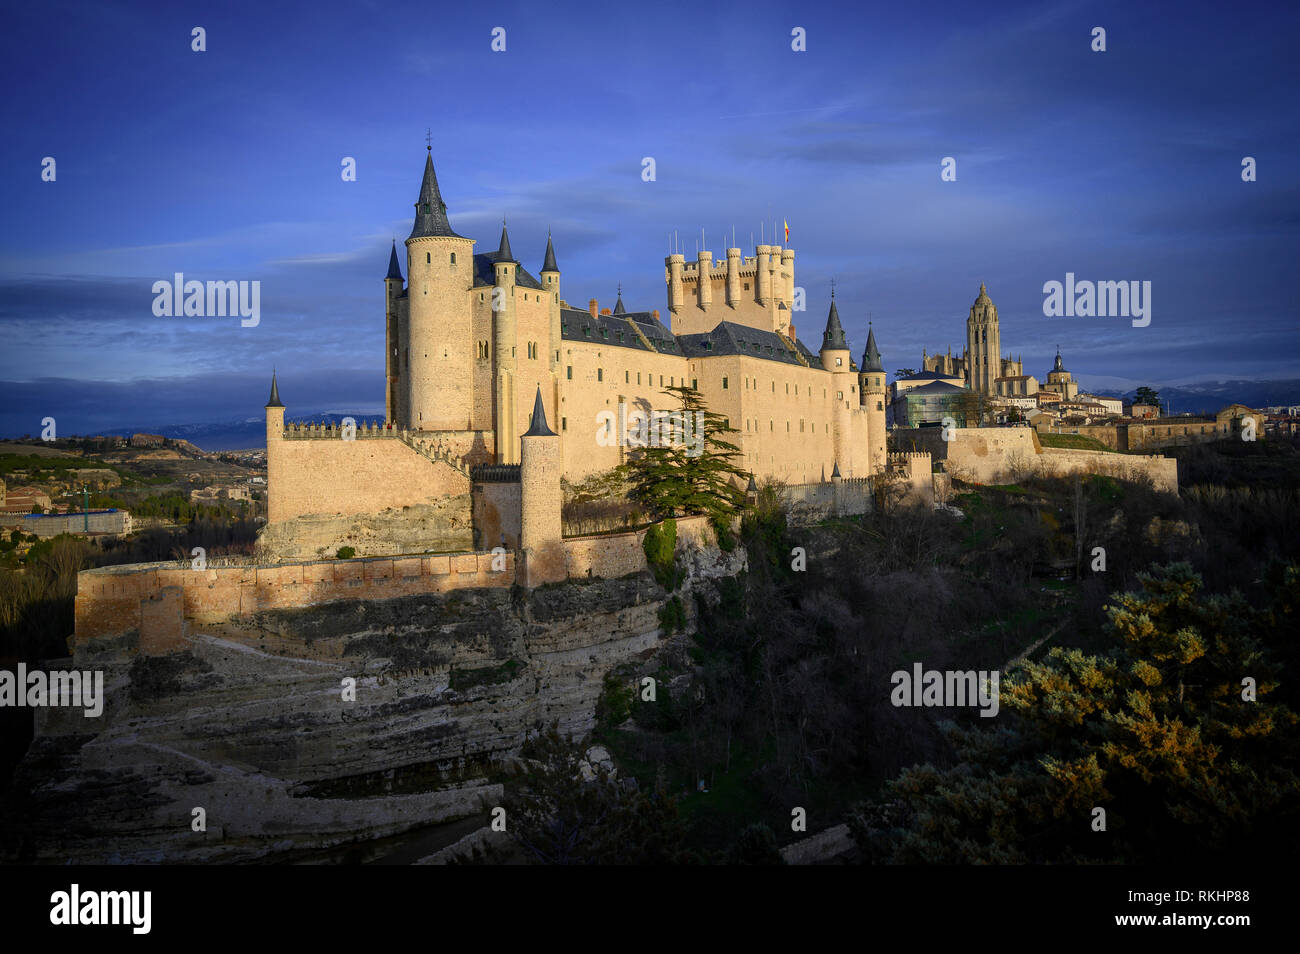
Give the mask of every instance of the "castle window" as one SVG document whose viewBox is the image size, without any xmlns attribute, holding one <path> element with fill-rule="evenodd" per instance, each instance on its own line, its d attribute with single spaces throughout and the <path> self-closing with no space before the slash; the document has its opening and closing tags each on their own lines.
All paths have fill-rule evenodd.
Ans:
<svg viewBox="0 0 1300 954">
<path fill-rule="evenodd" d="M 516 346 L 512 346 L 511 351 L 511 358 L 516 357 L 517 348 Z"/>
<path fill-rule="evenodd" d="M 837 392 L 837 400 L 843 400 L 843 394 L 842 390 Z"/>
<path fill-rule="evenodd" d="M 484 293 L 480 293 L 480 302 L 482 302 L 486 299 Z"/>
<path fill-rule="evenodd" d="M 617 334 L 617 339 L 620 343 L 624 341 L 624 332 L 620 330 Z"/>
<path fill-rule="evenodd" d="M 670 375 L 670 379 L 669 383 L 670 387 L 676 386 L 675 385 L 675 378 L 671 376 Z"/>
<path fill-rule="evenodd" d="M 749 292 L 750 288 L 750 287 L 749 283 L 744 283 L 744 290 Z"/>
<path fill-rule="evenodd" d="M 456 253 L 451 251 L 450 256 L 450 264 L 454 266 L 456 263 Z"/>
<path fill-rule="evenodd" d="M 659 386 L 663 388 L 663 376 L 662 373 L 659 377 Z"/>
<path fill-rule="evenodd" d="M 728 379 L 725 375 L 722 379 L 722 389 L 728 389 Z"/>
<path fill-rule="evenodd" d="M 431 263 L 431 253 L 426 252 L 426 263 Z"/>
<path fill-rule="evenodd" d="M 698 389 L 698 380 L 694 378 L 692 380 L 692 388 L 694 389 Z"/>
<path fill-rule="evenodd" d="M 639 386 L 641 383 L 641 374 L 642 373 L 638 372 L 638 380 L 637 382 Z"/>
<path fill-rule="evenodd" d="M 774 430 L 774 422 L 771 418 L 769 421 L 769 430 L 772 431 Z"/>
<path fill-rule="evenodd" d="M 842 358 L 837 357 L 836 360 L 836 366 L 842 366 Z"/>
<path fill-rule="evenodd" d="M 597 370 L 597 377 L 598 381 L 603 381 L 603 369 L 599 368 Z"/>
<path fill-rule="evenodd" d="M 607 328 L 601 328 L 601 336 L 606 339 L 610 336 Z"/>
<path fill-rule="evenodd" d="M 567 366 L 566 373 L 567 379 L 571 380 L 573 377 L 573 370 L 572 366 Z"/>
<path fill-rule="evenodd" d="M 583 332 L 585 337 L 590 337 L 591 333 L 590 326 L 588 325 L 584 325 Z"/>
<path fill-rule="evenodd" d="M 567 417 L 562 417 L 561 420 L 562 427 L 562 431 L 567 431 Z"/>
<path fill-rule="evenodd" d="M 883 403 L 879 401 L 878 401 L 876 405 L 877 412 L 878 411 L 883 411 Z"/>
<path fill-rule="evenodd" d="M 800 418 L 800 433 L 804 433 L 804 420 Z"/>
<path fill-rule="evenodd" d="M 790 423 L 787 419 L 786 425 L 787 423 L 787 433 L 789 433 L 791 429 L 790 424 Z"/>
</svg>

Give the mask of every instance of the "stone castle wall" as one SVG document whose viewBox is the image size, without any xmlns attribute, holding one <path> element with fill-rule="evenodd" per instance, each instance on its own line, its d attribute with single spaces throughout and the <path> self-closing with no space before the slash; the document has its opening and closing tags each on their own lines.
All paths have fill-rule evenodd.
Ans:
<svg viewBox="0 0 1300 954">
<path fill-rule="evenodd" d="M 79 572 L 75 611 L 75 640 L 79 648 L 89 641 L 137 632 L 142 653 L 166 653 L 181 646 L 185 623 L 211 624 L 277 609 L 298 608 L 346 600 L 379 600 L 472 587 L 508 587 L 515 582 L 514 553 L 494 554 L 490 552 L 306 562 L 268 566 L 211 567 L 201 571 L 171 563 L 145 564 L 100 568 Z"/>
<path fill-rule="evenodd" d="M 1177 492 L 1177 462 L 1170 458 L 1095 451 L 1041 447 L 1034 429 L 1025 427 L 1002 428 L 957 428 L 952 431 L 953 440 L 943 441 L 942 428 L 901 429 L 896 433 L 900 445 L 913 445 L 927 451 L 944 464 L 945 472 L 953 479 L 980 484 L 1008 484 L 1031 475 L 1063 476 L 1074 473 L 1102 474 L 1131 480 L 1150 479 L 1157 488 L 1170 492 Z"/>
<path fill-rule="evenodd" d="M 429 458 L 393 435 L 345 440 L 338 436 L 302 436 L 291 427 L 281 439 L 268 440 L 268 524 L 259 537 L 259 553 L 266 560 L 306 560 L 332 556 L 341 546 L 352 546 L 360 556 L 385 555 L 407 552 L 462 551 L 473 548 L 470 477 L 447 461 Z M 478 446 L 472 432 L 449 436 L 449 451 Z"/>
<path fill-rule="evenodd" d="M 183 646 L 187 624 L 215 625 L 273 610 L 294 609 L 348 600 L 370 601 L 472 588 L 508 588 L 518 581 L 515 551 L 483 551 L 452 554 L 420 555 L 194 569 L 171 562 L 98 568 L 79 572 L 75 611 L 75 641 L 80 650 L 97 640 L 138 634 L 140 652 L 163 655 Z M 646 570 L 642 531 L 565 539 L 558 546 L 569 578 L 616 578 Z M 690 517 L 677 520 L 679 549 L 709 546 L 712 537 L 706 517 Z M 230 638 L 242 639 L 238 627 Z"/>
</svg>

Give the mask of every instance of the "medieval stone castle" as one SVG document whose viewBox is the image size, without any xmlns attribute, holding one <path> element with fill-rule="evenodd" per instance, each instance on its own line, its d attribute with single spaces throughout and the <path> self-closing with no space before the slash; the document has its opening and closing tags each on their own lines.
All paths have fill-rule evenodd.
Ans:
<svg viewBox="0 0 1300 954">
<path fill-rule="evenodd" d="M 505 227 L 496 251 L 475 253 L 475 241 L 453 231 L 429 152 L 405 254 L 406 278 L 394 243 L 384 284 L 386 327 L 386 424 L 349 430 L 323 425 L 287 425 L 276 382 L 267 405 L 268 525 L 262 536 L 265 552 L 285 560 L 325 554 L 344 538 L 365 554 L 489 548 L 498 543 L 521 548 L 539 533 L 559 537 L 561 477 L 573 482 L 622 464 L 630 447 L 610 431 L 622 408 L 671 411 L 678 402 L 662 389 L 689 384 L 736 431 L 728 438 L 741 449 L 736 463 L 760 481 L 773 478 L 792 484 L 867 477 L 886 468 L 885 372 L 871 331 L 859 366 L 854 360 L 832 295 L 820 348 L 815 354 L 795 336 L 794 250 L 759 244 L 751 257 L 732 247 L 716 265 L 707 250 L 690 263 L 677 253 L 664 260 L 670 327 L 656 311 L 628 312 L 619 296 L 613 309 L 574 308 L 562 297 L 561 274 L 550 238 L 537 278 L 516 260 Z"/>
</svg>

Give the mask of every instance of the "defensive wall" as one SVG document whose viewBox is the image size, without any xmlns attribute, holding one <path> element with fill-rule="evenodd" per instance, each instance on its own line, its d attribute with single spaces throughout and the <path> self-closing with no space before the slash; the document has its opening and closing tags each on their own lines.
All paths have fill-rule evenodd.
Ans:
<svg viewBox="0 0 1300 954">
<path fill-rule="evenodd" d="M 79 651 L 96 639 L 137 635 L 139 652 L 155 656 L 183 649 L 187 626 L 216 626 L 271 610 L 301 608 L 346 600 L 373 601 L 469 588 L 509 587 L 522 580 L 517 552 L 506 550 L 444 554 L 426 554 L 259 565 L 216 566 L 200 570 L 174 562 L 103 567 L 79 572 L 75 607 L 75 640 Z M 568 578 L 616 578 L 647 569 L 642 529 L 622 533 L 563 539 L 559 544 Z M 678 519 L 678 549 L 705 547 L 712 538 L 705 516 Z M 258 635 L 236 627 L 223 634 L 236 641 L 255 642 Z"/>
<path fill-rule="evenodd" d="M 943 440 L 943 428 L 900 428 L 895 432 L 897 443 L 929 452 L 951 478 L 977 484 L 1008 484 L 1032 475 L 1065 476 L 1075 473 L 1099 474 L 1130 480 L 1150 479 L 1156 489 L 1177 493 L 1177 460 L 1160 456 L 1043 447 L 1034 429 L 1026 427 L 951 428 L 951 440 Z"/>
</svg>

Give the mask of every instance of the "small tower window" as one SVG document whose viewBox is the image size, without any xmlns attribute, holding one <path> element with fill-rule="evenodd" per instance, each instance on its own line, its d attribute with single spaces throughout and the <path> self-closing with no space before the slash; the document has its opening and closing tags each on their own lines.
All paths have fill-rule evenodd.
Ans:
<svg viewBox="0 0 1300 954">
<path fill-rule="evenodd" d="M 570 381 L 573 377 L 573 370 L 572 366 L 567 366 L 566 371 L 566 376 Z"/>
<path fill-rule="evenodd" d="M 456 262 L 456 253 L 451 251 L 450 256 L 450 264 L 455 266 Z"/>
<path fill-rule="evenodd" d="M 597 378 L 598 382 L 603 380 L 603 369 L 599 368 L 597 370 Z"/>
<path fill-rule="evenodd" d="M 426 252 L 426 263 L 431 263 L 431 253 Z"/>
<path fill-rule="evenodd" d="M 728 389 L 728 379 L 725 375 L 722 379 L 722 389 Z"/>
</svg>

